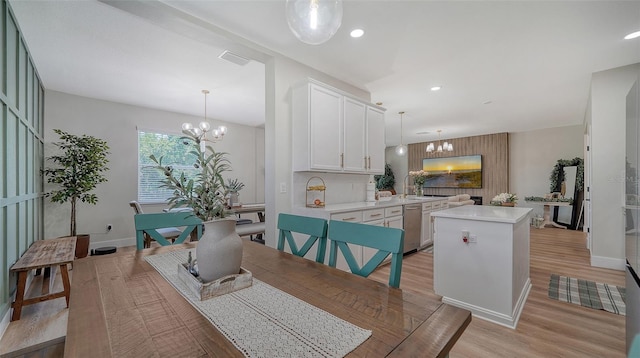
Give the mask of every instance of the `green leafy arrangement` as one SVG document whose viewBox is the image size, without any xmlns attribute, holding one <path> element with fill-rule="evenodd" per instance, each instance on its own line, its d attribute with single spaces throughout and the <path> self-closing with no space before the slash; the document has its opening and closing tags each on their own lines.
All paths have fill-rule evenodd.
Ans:
<svg viewBox="0 0 640 358">
<path fill-rule="evenodd" d="M 389 189 L 394 187 L 395 183 L 395 179 L 394 174 L 389 164 L 385 164 L 385 175 L 375 175 L 374 178 L 376 182 L 376 188 L 379 190 Z"/>
<path fill-rule="evenodd" d="M 546 202 L 565 202 L 572 203 L 574 199 L 570 198 L 547 198 L 535 196 L 531 196 L 529 197 L 525 197 L 525 201 Z"/>
<path fill-rule="evenodd" d="M 232 179 L 227 179 L 227 188 L 228 192 L 235 193 L 239 192 L 240 190 L 244 188 L 245 185 L 236 178 Z"/>
<path fill-rule="evenodd" d="M 58 184 L 60 188 L 45 194 L 51 201 L 63 204 L 68 201 L 71 203 L 70 236 L 77 236 L 76 215 L 76 208 L 79 201 L 95 205 L 98 201 L 96 194 L 90 193 L 99 184 L 108 181 L 103 174 L 107 170 L 109 147 L 104 140 L 85 135 L 79 136 L 67 133 L 59 129 L 52 130 L 60 136 L 60 142 L 53 143 L 62 153 L 45 158 L 54 164 L 54 166 L 43 170 L 48 183 Z"/>
<path fill-rule="evenodd" d="M 192 208 L 195 216 L 204 221 L 210 221 L 217 218 L 225 218 L 229 213 L 226 206 L 225 196 L 227 189 L 222 174 L 232 168 L 225 152 L 216 152 L 209 144 L 203 149 L 200 144 L 205 140 L 191 134 L 185 133 L 184 144 L 191 147 L 189 153 L 194 159 L 194 167 L 201 170 L 193 179 L 187 178 L 183 172 L 177 172 L 170 166 L 163 166 L 162 157 L 158 158 L 151 154 L 150 159 L 156 164 L 156 168 L 164 173 L 165 178 L 162 182 L 162 187 L 172 190 L 173 193 L 168 202 L 171 208 L 184 207 Z"/>
<path fill-rule="evenodd" d="M 583 191 L 584 179 L 584 164 L 582 158 L 576 157 L 576 158 L 569 160 L 560 159 L 554 167 L 549 177 L 550 181 L 550 192 L 556 192 L 560 190 L 560 185 L 564 180 L 564 167 L 571 166 L 577 166 L 576 176 L 576 180 L 575 187 L 577 191 Z"/>
</svg>

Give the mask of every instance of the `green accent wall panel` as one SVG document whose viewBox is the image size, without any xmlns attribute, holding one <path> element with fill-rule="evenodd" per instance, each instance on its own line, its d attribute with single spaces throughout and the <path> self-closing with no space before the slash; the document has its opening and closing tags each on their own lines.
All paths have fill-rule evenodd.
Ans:
<svg viewBox="0 0 640 358">
<path fill-rule="evenodd" d="M 0 41 L 2 48 L 0 55 L 0 114 L 2 121 L 0 125 L 0 193 L 0 271 L 0 320 L 9 311 L 11 298 L 16 286 L 16 276 L 8 272 L 10 268 L 34 241 L 44 239 L 43 200 L 43 178 L 40 172 L 44 164 L 44 145 L 43 141 L 44 119 L 44 89 L 19 28 L 15 21 L 10 5 L 6 0 L 0 0 Z"/>
</svg>

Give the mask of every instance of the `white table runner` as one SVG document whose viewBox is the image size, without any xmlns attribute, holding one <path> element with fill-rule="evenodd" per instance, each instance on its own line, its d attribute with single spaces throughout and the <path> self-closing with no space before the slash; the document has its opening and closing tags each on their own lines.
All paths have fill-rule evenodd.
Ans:
<svg viewBox="0 0 640 358">
<path fill-rule="evenodd" d="M 247 357 L 343 357 L 371 336 L 371 331 L 363 329 L 254 278 L 253 286 L 207 300 L 201 301 L 183 284 L 177 273 L 178 264 L 186 262 L 189 250 L 180 250 L 157 255 L 146 256 L 145 260 L 150 264 L 172 285 Z M 196 250 L 191 250 L 193 257 Z"/>
</svg>

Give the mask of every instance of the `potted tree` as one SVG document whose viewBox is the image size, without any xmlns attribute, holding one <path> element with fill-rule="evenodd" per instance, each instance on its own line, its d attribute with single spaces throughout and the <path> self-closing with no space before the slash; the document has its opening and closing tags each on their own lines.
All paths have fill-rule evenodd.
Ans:
<svg viewBox="0 0 640 358">
<path fill-rule="evenodd" d="M 162 187 L 170 189 L 173 193 L 168 202 L 171 208 L 188 207 L 193 210 L 193 214 L 202 220 L 204 225 L 204 232 L 198 243 L 196 255 L 199 276 L 205 282 L 210 282 L 225 276 L 239 273 L 242 256 L 242 241 L 235 230 L 236 220 L 232 218 L 224 219 L 228 214 L 226 196 L 228 190 L 225 184 L 222 174 L 231 169 L 230 163 L 224 152 L 217 152 L 209 145 L 204 145 L 207 141 L 202 133 L 196 134 L 183 130 L 184 135 L 183 140 L 194 160 L 194 167 L 200 170 L 194 177 L 187 177 L 184 172 L 179 172 L 171 167 L 162 165 L 162 157 L 158 158 L 154 155 L 149 156 L 151 160 L 157 164 L 156 168 L 164 173 L 165 177 L 162 183 Z"/>
<path fill-rule="evenodd" d="M 71 205 L 70 230 L 70 236 L 77 236 L 76 257 L 81 258 L 87 256 L 89 245 L 89 235 L 77 235 L 76 215 L 77 205 L 79 201 L 91 204 L 97 205 L 98 199 L 95 193 L 91 193 L 99 184 L 108 181 L 103 174 L 107 170 L 109 147 L 105 141 L 88 135 L 77 136 L 54 128 L 55 133 L 59 135 L 61 141 L 53 143 L 61 152 L 46 159 L 54 165 L 43 170 L 48 183 L 56 184 L 60 187 L 45 194 L 53 202 L 64 204 L 69 201 Z"/>
</svg>

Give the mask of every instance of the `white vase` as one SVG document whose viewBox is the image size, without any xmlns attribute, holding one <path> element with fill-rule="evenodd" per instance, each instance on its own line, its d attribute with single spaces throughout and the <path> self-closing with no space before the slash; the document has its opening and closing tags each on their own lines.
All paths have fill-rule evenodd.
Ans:
<svg viewBox="0 0 640 358">
<path fill-rule="evenodd" d="M 236 220 L 232 218 L 209 221 L 204 223 L 204 232 L 197 245 L 196 252 L 197 264 L 200 278 L 205 282 L 210 282 L 225 276 L 239 273 L 242 259 L 243 248 L 243 244 L 241 239 L 235 230 Z"/>
</svg>

